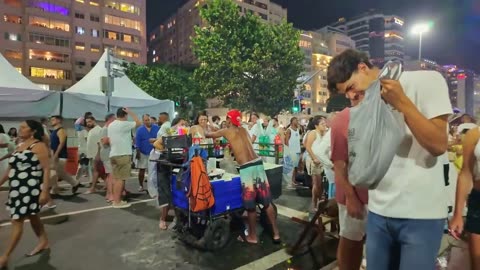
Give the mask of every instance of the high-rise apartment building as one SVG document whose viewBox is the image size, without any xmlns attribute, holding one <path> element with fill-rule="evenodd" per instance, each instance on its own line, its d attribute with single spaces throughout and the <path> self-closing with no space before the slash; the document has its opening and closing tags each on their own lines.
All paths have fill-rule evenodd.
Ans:
<svg viewBox="0 0 480 270">
<path fill-rule="evenodd" d="M 372 11 L 348 20 L 343 18 L 331 25 L 344 31 L 349 37 L 355 41 L 356 48 L 361 51 L 366 52 L 369 56 L 373 64 L 381 66 L 387 61 L 392 60 L 398 60 L 403 61 L 404 55 L 404 37 L 403 30 L 404 20 L 398 16 L 394 15 L 386 15 Z"/>
<path fill-rule="evenodd" d="M 205 0 L 190 0 L 177 10 L 177 12 L 163 23 L 154 29 L 149 35 L 148 63 L 163 63 L 185 65 L 195 65 L 198 63 L 192 51 L 192 42 L 191 37 L 194 36 L 194 27 L 204 25 L 199 13 L 199 9 L 205 4 Z M 273 23 L 278 23 L 287 18 L 287 10 L 269 0 L 235 0 L 241 14 L 252 12 L 261 18 L 264 22 Z"/>
<path fill-rule="evenodd" d="M 325 41 L 328 48 L 331 56 L 335 56 L 347 49 L 355 49 L 355 41 L 348 36 L 342 29 L 330 26 L 327 26 L 322 28 L 315 31 L 320 34 L 323 40 Z"/>
<path fill-rule="evenodd" d="M 46 89 L 55 90 L 64 90 L 82 78 L 96 63 L 106 48 L 113 48 L 118 57 L 141 64 L 146 64 L 146 0 L 120 0 L 116 1 L 106 0 L 2 0 L 0 4 L 0 10 L 4 18 L 0 22 L 0 32 L 4 35 L 0 40 L 0 51 L 14 67 L 35 83 Z"/>
</svg>

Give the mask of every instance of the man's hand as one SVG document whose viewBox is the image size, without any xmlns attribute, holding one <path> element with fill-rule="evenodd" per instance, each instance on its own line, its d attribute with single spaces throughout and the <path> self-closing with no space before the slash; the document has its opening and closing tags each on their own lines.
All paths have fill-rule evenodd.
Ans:
<svg viewBox="0 0 480 270">
<path fill-rule="evenodd" d="M 405 95 L 403 88 L 398 80 L 391 80 L 383 79 L 385 80 L 381 80 L 382 89 L 381 90 L 381 94 L 383 99 L 392 106 L 399 111 L 399 107 L 405 98 L 409 98 Z"/>
<path fill-rule="evenodd" d="M 356 195 L 352 196 L 347 196 L 346 200 L 346 204 L 347 212 L 351 217 L 358 219 L 364 219 L 365 209 L 363 205 Z"/>
<path fill-rule="evenodd" d="M 139 149 L 137 149 L 136 152 L 136 159 L 139 160 L 140 160 L 141 154 Z"/>
<path fill-rule="evenodd" d="M 316 158 L 313 159 L 314 164 L 319 165 L 322 163 Z"/>
</svg>

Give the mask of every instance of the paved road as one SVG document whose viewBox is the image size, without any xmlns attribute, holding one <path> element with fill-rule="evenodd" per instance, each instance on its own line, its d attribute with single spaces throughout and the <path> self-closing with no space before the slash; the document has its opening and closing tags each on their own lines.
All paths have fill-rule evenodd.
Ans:
<svg viewBox="0 0 480 270">
<path fill-rule="evenodd" d="M 236 241 L 234 237 L 223 250 L 216 252 L 199 251 L 186 246 L 176 238 L 172 231 L 160 231 L 158 227 L 159 211 L 155 203 L 145 194 L 134 194 L 131 200 L 134 204 L 130 209 L 114 209 L 108 206 L 100 193 L 90 195 L 67 196 L 56 200 L 58 206 L 55 211 L 43 211 L 42 215 L 51 243 L 51 252 L 34 258 L 27 258 L 23 256 L 35 246 L 36 239 L 28 224 L 26 224 L 23 238 L 12 257 L 9 269 L 24 270 L 87 270 L 114 269 L 121 270 L 180 269 L 184 270 L 199 269 L 206 270 L 253 269 L 319 269 L 320 265 L 314 266 L 314 257 L 318 257 L 321 251 L 315 250 L 313 255 L 308 253 L 304 255 L 292 258 L 285 253 L 285 245 L 274 245 L 267 234 L 260 235 L 261 244 L 257 245 L 249 245 Z M 283 240 L 287 243 L 292 243 L 303 228 L 290 220 L 291 216 L 306 215 L 302 211 L 308 209 L 309 202 L 308 191 L 285 191 L 276 203 L 282 207 L 278 220 Z M 4 251 L 10 232 L 8 213 L 1 206 L 0 211 L 0 252 Z M 327 255 L 332 257 L 336 248 L 336 241 L 330 241 Z M 133 179 L 126 184 L 131 191 L 136 190 L 136 181 Z M 0 204 L 6 201 L 7 191 L 0 191 Z"/>
</svg>

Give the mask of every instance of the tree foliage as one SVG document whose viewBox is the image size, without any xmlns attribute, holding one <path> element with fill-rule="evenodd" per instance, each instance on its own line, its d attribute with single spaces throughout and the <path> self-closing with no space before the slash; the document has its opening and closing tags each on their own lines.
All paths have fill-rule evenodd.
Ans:
<svg viewBox="0 0 480 270">
<path fill-rule="evenodd" d="M 131 80 L 138 86 L 150 95 L 158 99 L 168 99 L 176 102 L 178 106 L 177 111 L 184 117 L 191 116 L 194 110 L 204 109 L 206 104 L 206 100 L 201 94 L 198 83 L 193 78 L 193 72 L 190 72 L 179 67 L 164 65 L 157 65 L 143 66 L 132 63 L 126 66 L 125 72 L 129 78 Z"/>
<path fill-rule="evenodd" d="M 219 97 L 224 101 L 225 105 L 246 110 L 253 110 L 267 114 L 274 115 L 282 110 L 291 106 L 294 91 L 297 79 L 303 69 L 304 56 L 299 47 L 299 31 L 295 30 L 292 25 L 285 21 L 278 25 L 269 24 L 261 22 L 258 16 L 248 13 L 244 16 L 240 15 L 236 4 L 230 0 L 210 0 L 200 12 L 202 18 L 208 25 L 204 27 L 195 27 L 196 34 L 193 40 L 193 50 L 201 65 L 195 72 L 194 77 L 200 85 L 202 92 L 209 97 Z"/>
</svg>

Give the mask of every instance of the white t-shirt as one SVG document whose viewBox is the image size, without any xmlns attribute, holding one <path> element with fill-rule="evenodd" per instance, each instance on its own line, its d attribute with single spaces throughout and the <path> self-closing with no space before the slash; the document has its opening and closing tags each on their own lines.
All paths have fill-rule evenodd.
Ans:
<svg viewBox="0 0 480 270">
<path fill-rule="evenodd" d="M 413 136 L 410 130 L 406 125 L 406 135 L 398 149 L 390 167 L 383 179 L 375 190 L 370 190 L 368 206 L 370 211 L 386 217 L 413 219 L 441 219 L 447 217 L 448 198 L 445 187 L 443 167 L 444 163 L 442 157 L 434 157 L 427 150 L 423 148 Z M 445 80 L 440 73 L 433 71 L 417 71 L 413 72 L 404 72 L 399 80 L 406 94 L 424 116 L 429 119 L 453 113 L 448 94 L 448 88 Z"/>
<path fill-rule="evenodd" d="M 78 148 L 79 154 L 86 154 L 87 150 L 87 141 L 88 131 L 87 131 L 84 129 L 78 132 L 77 131 L 78 144 Z"/>
<path fill-rule="evenodd" d="M 110 140 L 111 151 L 110 152 L 110 157 L 120 156 L 127 155 L 132 155 L 132 131 L 136 126 L 135 122 L 115 120 L 108 127 L 108 136 Z"/>
<path fill-rule="evenodd" d="M 102 129 L 101 127 L 97 125 L 92 129 L 88 132 L 87 139 L 87 150 L 86 152 L 87 158 L 95 158 L 97 154 L 98 150 L 98 144 L 100 141 L 102 137 Z"/>
<path fill-rule="evenodd" d="M 167 121 L 168 122 L 163 123 L 160 128 L 157 134 L 157 138 L 160 138 L 167 135 L 168 133 L 168 129 L 172 128 L 171 127 L 171 122 Z"/>
</svg>

